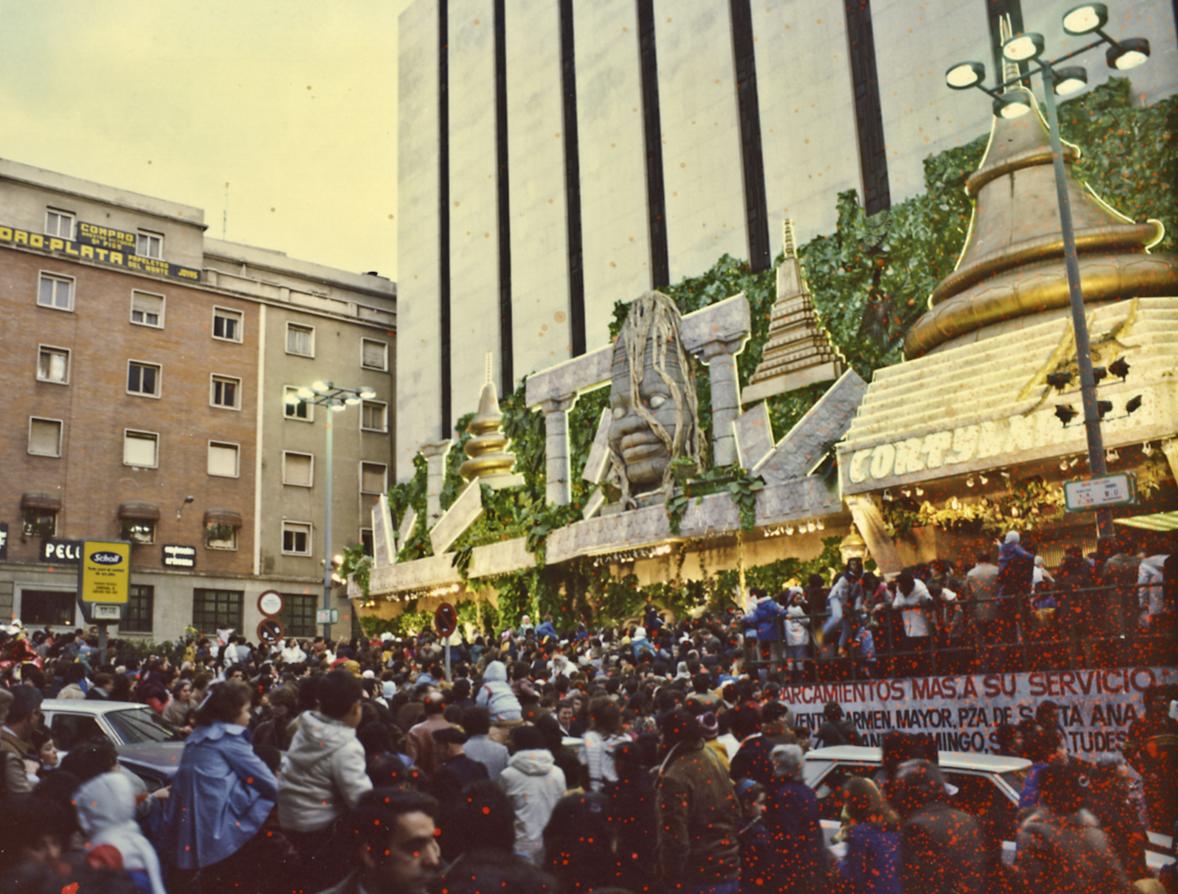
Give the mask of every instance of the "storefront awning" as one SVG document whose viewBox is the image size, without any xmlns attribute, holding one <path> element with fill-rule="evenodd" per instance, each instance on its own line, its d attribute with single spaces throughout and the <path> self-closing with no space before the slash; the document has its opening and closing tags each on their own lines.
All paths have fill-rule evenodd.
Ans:
<svg viewBox="0 0 1178 894">
<path fill-rule="evenodd" d="M 41 492 L 25 492 L 21 498 L 21 510 L 28 509 L 55 511 L 60 511 L 62 506 L 62 502 L 60 498 L 52 494 Z"/>
<path fill-rule="evenodd" d="M 204 524 L 208 525 L 212 524 L 227 525 L 231 527 L 239 528 L 243 525 L 243 520 L 241 514 L 232 510 L 221 508 L 213 508 L 208 510 L 204 514 Z"/>
<path fill-rule="evenodd" d="M 160 513 L 158 506 L 142 502 L 127 502 L 120 504 L 118 511 L 118 517 L 125 520 L 144 521 L 159 521 Z"/>
<path fill-rule="evenodd" d="M 1169 511 L 1116 519 L 1116 523 L 1131 527 L 1158 532 L 1166 532 L 1178 530 L 1178 511 Z"/>
</svg>

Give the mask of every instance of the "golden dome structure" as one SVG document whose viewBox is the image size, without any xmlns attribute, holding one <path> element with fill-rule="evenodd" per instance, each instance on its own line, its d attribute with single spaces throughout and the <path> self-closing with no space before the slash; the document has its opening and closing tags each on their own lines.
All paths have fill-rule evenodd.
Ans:
<svg viewBox="0 0 1178 894">
<path fill-rule="evenodd" d="M 1070 301 L 1049 133 L 1033 94 L 1020 87 L 1032 111 L 1017 118 L 994 117 L 983 164 L 967 179 L 966 190 L 975 203 L 966 242 L 954 271 L 937 285 L 929 299 L 930 309 L 915 322 L 905 338 L 905 356 L 910 359 L 1067 314 Z M 1136 222 L 1116 211 L 1076 180 L 1071 167 L 1081 154 L 1078 148 L 1064 142 L 1066 186 L 1071 205 L 1084 303 L 1090 305 L 1138 297 L 1178 295 L 1178 256 L 1148 252 L 1161 239 L 1165 230 L 1157 220 Z"/>
<path fill-rule="evenodd" d="M 490 373 L 490 355 L 488 355 L 486 379 L 481 392 L 477 411 L 466 427 L 473 434 L 464 447 L 467 458 L 458 469 L 464 480 L 469 481 L 477 478 L 494 487 L 512 486 L 518 477 L 512 474 L 516 456 L 508 449 L 509 441 L 502 431 L 502 413 L 499 406 L 497 390 Z"/>
</svg>

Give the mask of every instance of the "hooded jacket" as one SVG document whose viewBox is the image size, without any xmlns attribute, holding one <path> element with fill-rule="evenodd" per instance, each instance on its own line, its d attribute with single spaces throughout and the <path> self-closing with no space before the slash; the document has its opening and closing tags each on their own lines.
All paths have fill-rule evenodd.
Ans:
<svg viewBox="0 0 1178 894">
<path fill-rule="evenodd" d="M 483 682 L 478 691 L 476 698 L 476 704 L 487 709 L 493 723 L 519 721 L 522 717 L 521 704 L 507 681 L 506 666 L 500 661 L 490 661 L 483 673 Z"/>
<path fill-rule="evenodd" d="M 1086 809 L 1067 815 L 1058 814 L 1045 807 L 1041 807 L 1025 819 L 1018 833 L 1016 868 L 1027 884 L 1027 890 L 1050 891 L 1054 894 L 1085 894 L 1098 891 L 1104 894 L 1128 894 L 1132 889 L 1119 861 L 1095 818 Z"/>
<path fill-rule="evenodd" d="M 132 785 L 122 772 L 113 771 L 97 776 L 80 786 L 75 793 L 74 800 L 80 826 L 86 838 L 87 850 L 106 844 L 117 849 L 121 855 L 124 869 L 153 894 L 166 894 L 159 862 L 156 852 L 140 830 L 135 818 L 135 794 Z"/>
<path fill-rule="evenodd" d="M 181 870 L 192 870 L 212 865 L 234 854 L 259 831 L 273 807 L 277 793 L 277 783 L 271 771 L 255 754 L 241 725 L 217 722 L 195 728 L 186 741 L 177 774 L 172 783 L 171 794 L 167 802 L 163 851 Z"/>
<path fill-rule="evenodd" d="M 553 755 L 546 749 L 527 749 L 516 752 L 509 760 L 507 768 L 500 774 L 499 784 L 513 804 L 515 815 L 515 851 L 538 864 L 543 854 L 543 833 L 555 806 L 566 791 L 565 775 L 555 762 Z"/>
<path fill-rule="evenodd" d="M 301 714 L 289 749 L 282 758 L 282 774 L 278 789 L 279 820 L 282 828 L 298 832 L 309 832 L 323 829 L 354 807 L 361 796 L 373 787 L 367 774 L 364 750 L 353 729 L 345 724 L 314 711 Z"/>
<path fill-rule="evenodd" d="M 781 640 L 780 621 L 786 614 L 786 609 L 779 605 L 771 596 L 765 596 L 758 600 L 752 612 L 744 617 L 744 624 L 749 625 L 755 625 L 758 642 L 775 642 Z"/>
</svg>

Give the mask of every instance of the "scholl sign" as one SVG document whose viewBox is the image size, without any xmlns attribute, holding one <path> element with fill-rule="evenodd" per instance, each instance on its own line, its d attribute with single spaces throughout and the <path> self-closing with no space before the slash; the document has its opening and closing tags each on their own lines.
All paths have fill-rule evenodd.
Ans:
<svg viewBox="0 0 1178 894">
<path fill-rule="evenodd" d="M 90 560 L 98 564 L 111 566 L 120 564 L 123 560 L 123 556 L 113 552 L 100 551 L 94 553 L 90 556 Z"/>
</svg>

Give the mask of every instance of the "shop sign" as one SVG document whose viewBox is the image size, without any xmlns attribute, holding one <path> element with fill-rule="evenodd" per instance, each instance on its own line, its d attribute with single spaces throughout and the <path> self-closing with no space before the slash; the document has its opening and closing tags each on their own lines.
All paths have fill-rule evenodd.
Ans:
<svg viewBox="0 0 1178 894">
<path fill-rule="evenodd" d="M 8 225 L 0 224 L 0 245 L 29 249 L 56 256 L 91 262 L 132 272 L 191 282 L 200 282 L 201 271 L 154 258 L 148 258 L 135 254 L 135 234 L 80 222 L 78 226 L 79 241 L 75 241 L 26 230 Z"/>
<path fill-rule="evenodd" d="M 328 609 L 317 609 L 316 614 L 316 623 L 321 625 L 324 624 L 334 624 L 338 623 L 339 617 L 338 609 L 332 608 Z"/>
<path fill-rule="evenodd" d="M 990 460 L 1003 464 L 1041 455 L 1058 455 L 1071 450 L 1066 442 L 1082 439 L 1082 429 L 1077 428 L 1075 434 L 1061 430 L 1060 422 L 1051 410 L 1022 414 L 884 443 L 852 451 L 840 451 L 840 467 L 844 490 L 853 493 L 863 492 L 890 480 L 924 472 L 945 474 L 939 470 Z M 1105 421 L 1105 436 L 1138 428 L 1153 421 L 1147 406 L 1133 416 Z"/>
<path fill-rule="evenodd" d="M 8 538 L 8 523 L 0 522 L 0 562 L 7 560 Z"/>
<path fill-rule="evenodd" d="M 128 600 L 131 546 L 128 541 L 103 541 L 87 540 L 82 543 L 79 573 L 79 598 L 84 603 L 126 604 Z"/>
<path fill-rule="evenodd" d="M 71 565 L 79 565 L 82 549 L 82 541 L 77 540 L 54 538 L 45 538 L 42 542 L 40 554 L 40 561 L 45 563 Z"/>
<path fill-rule="evenodd" d="M 1066 482 L 1064 488 L 1066 509 L 1070 512 L 1083 512 L 1102 507 L 1132 504 L 1136 502 L 1135 478 L 1131 474 L 1123 473 L 1088 479 Z"/>
<path fill-rule="evenodd" d="M 163 545 L 162 550 L 163 565 L 167 567 L 194 568 L 196 557 L 196 548 L 192 546 L 170 544 L 172 545 Z"/>
</svg>

